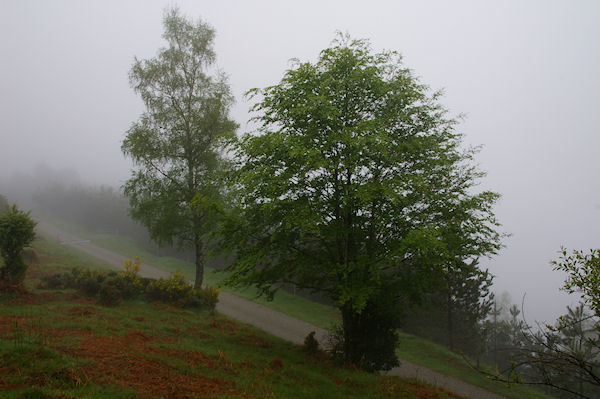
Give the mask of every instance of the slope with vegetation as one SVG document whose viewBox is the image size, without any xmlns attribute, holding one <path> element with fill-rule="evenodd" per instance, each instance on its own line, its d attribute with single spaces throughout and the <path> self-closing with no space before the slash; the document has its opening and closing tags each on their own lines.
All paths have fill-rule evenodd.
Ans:
<svg viewBox="0 0 600 399">
<path fill-rule="evenodd" d="M 65 272 L 74 266 L 106 267 L 99 262 L 87 259 L 76 251 L 44 239 L 35 242 L 38 260 L 29 267 L 25 282 L 29 294 L 1 294 L 0 299 L 0 387 L 6 398 L 36 397 L 53 398 L 143 398 L 154 397 L 187 398 L 195 397 L 252 398 L 278 397 L 295 398 L 453 398 L 457 396 L 439 389 L 393 377 L 374 375 L 336 366 L 319 353 L 307 354 L 303 348 L 269 336 L 249 326 L 240 324 L 214 313 L 131 299 L 113 307 L 104 306 L 74 290 L 50 290 L 36 288 L 47 273 Z"/>
<path fill-rule="evenodd" d="M 546 398 L 545 394 L 511 383 L 493 381 L 475 369 L 473 363 L 463 356 L 452 352 L 440 345 L 413 335 L 401 333 L 397 353 L 400 358 L 467 382 L 474 385 L 510 398 Z M 280 290 L 276 295 L 273 301 L 267 301 L 263 298 L 257 298 L 255 289 L 247 289 L 243 291 L 235 291 L 236 295 L 240 295 L 295 317 L 326 329 L 330 328 L 340 321 L 340 316 L 334 307 L 322 305 Z M 133 257 L 133 254 L 140 254 L 142 262 L 165 268 L 171 272 L 179 268 L 184 271 L 184 275 L 188 275 L 193 278 L 194 272 L 194 265 L 176 259 L 165 257 L 157 257 L 144 251 L 127 238 L 100 234 L 92 234 L 67 223 L 61 223 L 62 227 L 92 240 L 92 242 L 100 244 L 107 248 L 121 253 L 126 257 Z M 214 283 L 218 277 L 212 273 L 208 273 L 207 277 Z"/>
</svg>

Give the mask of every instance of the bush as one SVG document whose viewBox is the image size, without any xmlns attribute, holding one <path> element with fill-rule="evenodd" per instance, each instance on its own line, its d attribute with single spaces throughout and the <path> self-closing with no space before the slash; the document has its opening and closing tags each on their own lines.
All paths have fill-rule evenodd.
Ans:
<svg viewBox="0 0 600 399">
<path fill-rule="evenodd" d="M 42 276 L 40 282 L 36 288 L 43 289 L 62 289 L 73 288 L 72 278 L 70 278 L 70 274 L 66 273 L 56 273 L 58 274 L 46 275 Z"/>
<path fill-rule="evenodd" d="M 94 297 L 99 293 L 102 283 L 106 276 L 101 273 L 95 272 L 89 270 L 85 270 L 78 276 L 74 282 L 75 288 L 79 290 L 83 294 L 87 296 Z"/>
<path fill-rule="evenodd" d="M 303 348 L 305 352 L 311 355 L 313 355 L 319 352 L 319 343 L 317 339 L 315 337 L 315 331 L 312 331 L 305 337 L 304 344 Z"/>
<path fill-rule="evenodd" d="M 35 229 L 36 223 L 31 218 L 29 212 L 22 212 L 15 204 L 12 207 L 4 209 L 5 213 L 0 218 L 0 254 L 4 261 L 4 266 L 0 268 L 0 278 L 3 286 L 17 289 L 22 286 L 27 266 L 22 257 L 23 251 L 25 247 L 31 244 L 35 237 Z"/>
<path fill-rule="evenodd" d="M 120 304 L 124 298 L 123 295 L 124 290 L 120 286 L 120 280 L 117 278 L 109 278 L 104 281 L 101 286 L 98 293 L 98 297 L 99 303 L 105 306 L 116 306 Z"/>
<path fill-rule="evenodd" d="M 155 300 L 172 304 L 179 307 L 187 307 L 202 308 L 210 310 L 214 310 L 218 300 L 219 290 L 210 287 L 195 289 L 186 281 L 180 272 L 176 272 L 168 279 L 162 279 L 151 281 L 146 288 L 146 297 L 151 300 Z"/>
<path fill-rule="evenodd" d="M 134 262 L 130 261 L 124 261 L 124 270 L 118 274 L 117 285 L 123 299 L 132 299 L 141 295 L 145 292 L 146 287 L 148 284 L 148 279 L 142 279 L 138 274 L 141 267 L 139 260 L 139 257 L 136 257 Z"/>
<path fill-rule="evenodd" d="M 220 292 L 220 290 L 214 287 L 206 286 L 205 288 L 201 288 L 194 290 L 196 291 L 196 295 L 198 299 L 198 307 L 212 311 L 214 310 L 218 301 L 218 297 Z"/>
<path fill-rule="evenodd" d="M 71 288 L 75 289 L 79 289 L 79 284 L 84 273 L 83 269 L 78 267 L 74 267 L 68 272 L 52 274 L 53 275 L 46 275 L 42 276 L 38 285 L 38 288 L 43 289 L 67 289 Z"/>
<path fill-rule="evenodd" d="M 97 298 L 100 303 L 106 306 L 115 306 L 126 300 L 141 297 L 151 301 L 158 301 L 171 304 L 178 307 L 186 307 L 213 310 L 218 300 L 219 290 L 212 287 L 208 287 L 201 289 L 195 289 L 186 282 L 182 274 L 178 272 L 173 274 L 169 279 L 162 279 L 156 280 L 140 277 L 138 273 L 140 269 L 139 258 L 135 262 L 127 261 L 122 272 L 100 272 L 73 268 L 70 272 L 51 275 L 42 277 L 41 281 L 38 287 L 44 289 L 66 289 L 71 288 L 76 289 L 86 296 Z"/>
</svg>

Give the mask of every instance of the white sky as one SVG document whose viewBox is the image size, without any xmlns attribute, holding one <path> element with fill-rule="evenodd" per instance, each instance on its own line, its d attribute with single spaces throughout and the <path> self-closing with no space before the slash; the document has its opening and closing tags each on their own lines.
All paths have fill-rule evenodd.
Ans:
<svg viewBox="0 0 600 399">
<path fill-rule="evenodd" d="M 469 144 L 484 146 L 476 161 L 489 174 L 481 186 L 504 195 L 495 210 L 504 230 L 513 234 L 500 255 L 485 263 L 496 276 L 495 290 L 509 292 L 517 304 L 526 292 L 525 309 L 528 319 L 554 319 L 573 299 L 557 291 L 564 277 L 549 266 L 561 245 L 582 249 L 600 246 L 600 130 L 600 2 L 596 1 L 284 1 L 177 1 L 184 15 L 205 20 L 217 30 L 216 47 L 219 67 L 228 74 L 237 102 L 232 114 L 245 132 L 249 106 L 241 95 L 248 89 L 278 83 L 292 58 L 315 61 L 320 51 L 328 46 L 338 29 L 355 37 L 370 39 L 374 48 L 396 50 L 404 55 L 405 64 L 434 89 L 445 89 L 444 103 L 453 114 L 466 113 L 467 119 L 459 127 Z M 0 179 L 18 171 L 29 171 L 41 161 L 55 168 L 74 168 L 91 184 L 120 185 L 129 175 L 130 164 L 121 156 L 120 143 L 129 125 L 138 118 L 144 107 L 129 86 L 127 75 L 134 58 L 152 58 L 162 43 L 162 11 L 174 1 L 54 1 L 0 0 Z"/>
</svg>

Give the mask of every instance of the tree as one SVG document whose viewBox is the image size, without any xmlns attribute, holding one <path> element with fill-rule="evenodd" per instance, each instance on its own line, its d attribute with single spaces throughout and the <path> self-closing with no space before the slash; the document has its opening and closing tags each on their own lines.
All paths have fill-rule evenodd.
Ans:
<svg viewBox="0 0 600 399">
<path fill-rule="evenodd" d="M 536 386 L 548 387 L 570 397 L 594 398 L 600 396 L 600 291 L 598 287 L 600 267 L 600 250 L 591 250 L 587 253 L 576 250 L 570 255 L 562 248 L 560 260 L 552 262 L 554 269 L 566 272 L 567 278 L 562 289 L 570 293 L 579 293 L 583 301 L 575 309 L 568 307 L 566 314 L 558 318 L 554 325 L 538 326 L 536 332 L 522 320 L 518 320 L 519 312 L 515 305 L 511 309 L 512 320 L 507 324 L 510 338 L 508 357 L 505 368 L 500 371 L 511 381 Z M 594 312 L 590 316 L 586 311 L 585 304 Z M 498 375 L 490 377 L 499 379 Z"/>
<path fill-rule="evenodd" d="M 36 224 L 31 218 L 29 212 L 23 212 L 15 205 L 11 206 L 4 215 L 0 216 L 0 254 L 4 261 L 4 265 L 0 270 L 0 280 L 3 284 L 5 288 L 15 289 L 20 287 L 23 281 L 27 267 L 22 257 L 23 249 L 27 246 L 31 244 L 35 237 L 35 228 Z"/>
<path fill-rule="evenodd" d="M 493 294 L 489 291 L 492 285 L 493 277 L 487 270 L 481 270 L 475 261 L 467 263 L 457 260 L 455 264 L 450 264 L 443 274 L 444 280 L 439 288 L 435 287 L 425 296 L 423 304 L 412 309 L 407 313 L 402 327 L 403 331 L 419 335 L 443 344 L 452 350 L 457 350 L 473 356 L 479 356 L 481 352 L 484 330 L 484 322 L 492 310 L 493 302 Z"/>
<path fill-rule="evenodd" d="M 124 186 L 124 192 L 129 197 L 132 216 L 143 223 L 149 230 L 152 239 L 161 244 L 187 246 L 196 249 L 196 272 L 195 287 L 200 287 L 203 280 L 205 256 L 205 233 L 213 228 L 205 213 L 192 210 L 191 203 L 197 194 L 210 195 L 214 201 L 218 200 L 220 191 L 213 178 L 222 165 L 221 140 L 234 134 L 236 123 L 229 119 L 228 115 L 233 99 L 224 74 L 209 75 L 209 69 L 215 61 L 215 54 L 213 50 L 214 30 L 202 21 L 192 22 L 182 17 L 176 8 L 166 12 L 164 19 L 164 38 L 168 43 L 168 47 L 160 49 L 155 59 L 141 61 L 136 59 L 130 73 L 130 82 L 136 92 L 140 94 L 146 109 L 138 121 L 131 126 L 122 144 L 123 153 L 132 158 L 137 167 Z"/>
<path fill-rule="evenodd" d="M 579 293 L 584 301 L 593 311 L 597 317 L 600 317 L 600 249 L 591 249 L 588 253 L 576 250 L 569 256 L 566 249 L 562 247 L 560 261 L 553 261 L 554 269 L 565 272 L 568 276 L 562 289 L 570 294 Z"/>
<path fill-rule="evenodd" d="M 4 196 L 0 195 L 0 216 L 4 215 L 8 212 L 9 208 L 9 206 L 8 202 Z"/>
<path fill-rule="evenodd" d="M 455 120 L 446 117 L 446 111 L 437 101 L 439 93 L 432 93 L 401 65 L 400 57 L 394 52 L 373 53 L 367 41 L 340 36 L 331 48 L 322 51 L 316 63 L 298 63 L 286 72 L 280 83 L 262 90 L 254 89 L 248 93 L 260 99 L 253 109 L 260 127 L 257 134 L 246 134 L 234 146 L 236 169 L 232 176 L 232 187 L 237 203 L 223 224 L 221 245 L 235 255 L 225 282 L 231 285 L 256 285 L 262 293 L 273 295 L 279 283 L 288 283 L 327 294 L 340 309 L 342 316 L 341 346 L 346 360 L 368 369 L 388 368 L 397 364 L 394 349 L 402 302 L 415 300 L 429 289 L 431 280 L 443 274 L 445 266 L 457 257 L 467 260 L 494 253 L 500 246 L 500 236 L 491 207 L 499 196 L 491 192 L 472 193 L 476 180 L 483 175 L 469 164 L 474 151 L 460 149 L 461 134 L 454 132 Z M 373 340 L 374 329 L 381 340 Z"/>
<path fill-rule="evenodd" d="M 600 394 L 600 340 L 598 318 L 586 314 L 581 303 L 576 309 L 568 308 L 568 313 L 560 317 L 554 325 L 539 326 L 537 331 L 532 330 L 521 321 L 521 325 L 517 325 L 520 341 L 511 347 L 508 366 L 500 371 L 507 377 L 508 381 L 531 385 L 551 388 L 555 392 L 560 391 L 570 397 L 595 398 Z M 496 379 L 501 379 L 496 376 L 491 376 Z"/>
<path fill-rule="evenodd" d="M 491 311 L 493 296 L 490 292 L 493 278 L 487 270 L 483 271 L 476 267 L 476 262 L 466 263 L 460 262 L 459 266 L 446 273 L 446 285 L 442 291 L 445 295 L 445 302 L 439 307 L 446 312 L 447 320 L 447 340 L 449 347 L 453 350 L 458 347 L 463 351 L 472 355 L 478 355 L 480 351 L 482 324 Z"/>
<path fill-rule="evenodd" d="M 515 368 L 518 372 L 524 368 L 532 368 L 536 373 L 523 381 L 527 384 L 543 384 L 580 397 L 597 397 L 600 393 L 600 250 L 592 249 L 588 252 L 574 250 L 570 256 L 565 248 L 561 248 L 559 260 L 551 262 L 555 269 L 566 273 L 567 277 L 561 289 L 571 294 L 576 293 L 581 295 L 582 303 L 574 309 L 567 307 L 567 314 L 561 316 L 553 326 L 546 326 L 535 334 L 530 334 L 531 346 L 526 348 L 518 355 Z M 592 315 L 587 314 L 584 305 L 593 311 Z"/>
</svg>

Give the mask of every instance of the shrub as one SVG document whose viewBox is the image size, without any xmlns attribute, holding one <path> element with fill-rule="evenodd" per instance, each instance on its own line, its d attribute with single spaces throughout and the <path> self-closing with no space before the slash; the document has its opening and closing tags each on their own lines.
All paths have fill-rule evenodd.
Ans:
<svg viewBox="0 0 600 399">
<path fill-rule="evenodd" d="M 56 273 L 58 274 L 46 275 L 42 276 L 40 282 L 37 287 L 41 289 L 63 289 L 72 288 L 72 282 L 68 273 Z"/>
<path fill-rule="evenodd" d="M 128 260 L 124 262 L 124 270 L 118 274 L 118 278 L 116 280 L 116 284 L 121 292 L 122 299 L 131 299 L 143 294 L 147 285 L 143 283 L 141 278 L 138 274 L 141 267 L 139 259 L 136 255 L 135 261 Z"/>
<path fill-rule="evenodd" d="M 206 309 L 212 311 L 214 310 L 218 301 L 218 297 L 221 291 L 215 287 L 207 286 L 204 288 L 200 288 L 195 290 L 198 298 L 198 307 Z"/>
<path fill-rule="evenodd" d="M 89 270 L 85 270 L 78 276 L 74 282 L 75 287 L 82 293 L 87 296 L 94 297 L 99 293 L 102 283 L 106 276 L 101 273 L 95 272 Z"/>
<path fill-rule="evenodd" d="M 202 308 L 210 310 L 214 310 L 218 300 L 219 290 L 210 287 L 195 289 L 186 281 L 180 272 L 176 272 L 168 279 L 159 279 L 150 282 L 146 289 L 146 297 L 151 300 L 156 300 L 172 304 L 179 307 L 189 307 Z"/>
<path fill-rule="evenodd" d="M 182 305 L 191 300 L 193 288 L 186 282 L 183 276 L 180 272 L 176 272 L 168 279 L 160 279 L 150 282 L 146 289 L 146 294 L 149 300 L 156 300 L 169 303 Z"/>
<path fill-rule="evenodd" d="M 315 337 L 315 331 L 311 331 L 305 338 L 304 342 L 304 346 L 303 348 L 306 353 L 313 355 L 319 352 L 319 343 L 318 341 Z"/>
<path fill-rule="evenodd" d="M 120 304 L 124 298 L 123 294 L 124 290 L 120 286 L 120 282 L 119 278 L 110 278 L 104 280 L 100 287 L 98 294 L 98 299 L 100 304 L 107 306 L 116 306 Z"/>
<path fill-rule="evenodd" d="M 219 290 L 212 287 L 194 289 L 184 278 L 180 272 L 176 272 L 168 279 L 155 280 L 138 276 L 140 268 L 139 260 L 136 256 L 136 262 L 126 261 L 122 272 L 100 272 L 73 268 L 70 272 L 44 276 L 38 287 L 44 289 L 62 289 L 73 288 L 78 290 L 86 296 L 97 298 L 100 303 L 107 306 L 116 306 L 124 300 L 140 297 L 153 301 L 158 301 L 171 304 L 178 307 L 187 307 L 214 310 L 218 300 Z"/>
<path fill-rule="evenodd" d="M 6 213 L 0 216 L 0 254 L 4 260 L 4 266 L 0 268 L 0 279 L 5 287 L 13 287 L 18 289 L 22 284 L 27 266 L 22 257 L 22 254 L 25 247 L 31 244 L 35 237 L 35 229 L 36 223 L 30 218 L 30 213 L 19 210 L 14 204 L 11 208 L 5 209 Z"/>
</svg>

